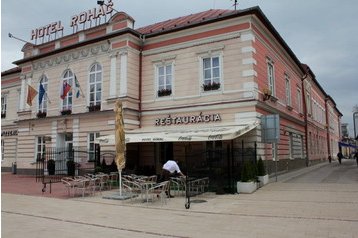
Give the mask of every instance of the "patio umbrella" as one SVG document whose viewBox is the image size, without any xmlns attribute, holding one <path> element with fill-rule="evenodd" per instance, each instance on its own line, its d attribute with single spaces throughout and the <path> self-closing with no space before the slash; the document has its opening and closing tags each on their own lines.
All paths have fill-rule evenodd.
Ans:
<svg viewBox="0 0 358 238">
<path fill-rule="evenodd" d="M 125 141 L 124 125 L 123 118 L 123 113 L 122 104 L 118 99 L 115 104 L 115 106 L 114 110 L 116 115 L 115 118 L 115 137 L 116 157 L 116 162 L 119 173 L 119 179 L 120 197 L 122 194 L 121 172 L 125 167 L 125 148 L 126 150 Z"/>
</svg>

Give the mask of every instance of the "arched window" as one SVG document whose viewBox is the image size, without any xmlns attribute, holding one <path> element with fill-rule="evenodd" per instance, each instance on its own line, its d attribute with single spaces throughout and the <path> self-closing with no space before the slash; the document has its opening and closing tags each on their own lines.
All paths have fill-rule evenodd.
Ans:
<svg viewBox="0 0 358 238">
<path fill-rule="evenodd" d="M 100 109 L 102 93 L 102 67 L 100 64 L 96 63 L 90 68 L 89 77 L 89 104 L 90 108 L 92 107 L 96 107 L 95 111 L 96 110 Z"/>
<path fill-rule="evenodd" d="M 38 111 L 41 112 L 47 112 L 47 106 L 48 98 L 47 94 L 48 90 L 48 78 L 44 75 L 42 75 L 39 82 L 40 82 L 38 92 L 39 92 L 38 97 L 39 97 L 38 106 Z"/>
<path fill-rule="evenodd" d="M 66 70 L 63 75 L 62 84 L 61 86 L 60 97 L 62 100 L 62 111 L 72 110 L 72 99 L 73 101 L 72 87 L 74 79 L 74 75 L 71 70 Z"/>
</svg>

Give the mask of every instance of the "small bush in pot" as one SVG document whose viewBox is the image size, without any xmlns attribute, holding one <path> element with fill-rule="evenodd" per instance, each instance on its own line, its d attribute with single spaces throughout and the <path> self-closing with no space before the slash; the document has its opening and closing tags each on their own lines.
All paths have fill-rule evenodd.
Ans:
<svg viewBox="0 0 358 238">
<path fill-rule="evenodd" d="M 47 166 L 48 174 L 50 175 L 54 175 L 55 173 L 55 161 L 52 159 L 51 159 L 47 161 Z"/>
</svg>

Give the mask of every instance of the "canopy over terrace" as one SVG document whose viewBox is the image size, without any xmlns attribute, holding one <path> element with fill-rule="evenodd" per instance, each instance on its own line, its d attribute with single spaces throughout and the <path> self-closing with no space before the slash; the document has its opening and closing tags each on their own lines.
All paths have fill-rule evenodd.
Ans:
<svg viewBox="0 0 358 238">
<path fill-rule="evenodd" d="M 258 126 L 260 122 L 256 120 L 254 120 L 248 123 L 240 125 L 234 125 L 206 127 L 200 128 L 182 129 L 178 129 L 155 131 L 146 131 L 141 129 L 135 130 L 130 130 L 125 132 L 125 139 L 126 143 L 133 143 L 156 142 L 183 142 L 206 141 L 227 140 L 231 140 L 236 138 L 250 131 Z M 112 135 L 102 136 L 96 139 L 96 143 L 103 145 L 115 145 L 115 138 L 114 134 Z"/>
</svg>

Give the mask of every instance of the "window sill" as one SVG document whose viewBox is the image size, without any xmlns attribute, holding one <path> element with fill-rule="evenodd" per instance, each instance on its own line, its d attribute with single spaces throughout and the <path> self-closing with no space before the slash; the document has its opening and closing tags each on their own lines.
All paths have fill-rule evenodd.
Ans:
<svg viewBox="0 0 358 238">
<path fill-rule="evenodd" d="M 287 105 L 286 104 L 286 108 L 290 111 L 294 110 L 293 109 L 291 106 Z"/>
<path fill-rule="evenodd" d="M 276 96 L 271 96 L 270 99 L 270 101 L 274 102 L 274 103 L 278 101 L 278 98 L 274 97 Z"/>
</svg>

